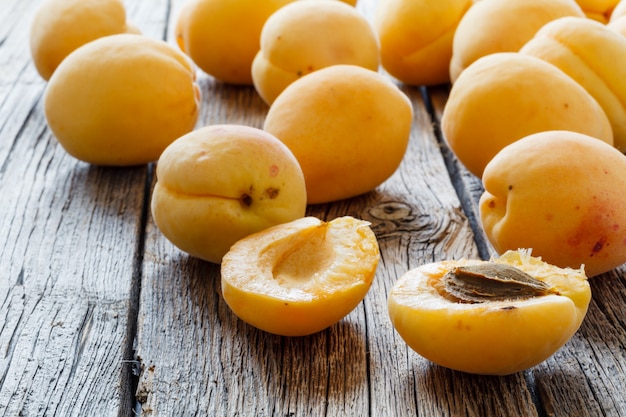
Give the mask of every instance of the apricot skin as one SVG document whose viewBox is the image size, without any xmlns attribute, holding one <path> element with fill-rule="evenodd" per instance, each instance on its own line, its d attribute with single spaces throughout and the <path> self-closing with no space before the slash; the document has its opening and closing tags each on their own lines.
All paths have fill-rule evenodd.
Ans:
<svg viewBox="0 0 626 417">
<path fill-rule="evenodd" d="M 493 53 L 504 52 L 517 52 L 543 26 L 550 21 L 565 16 L 585 17 L 584 11 L 572 0 L 552 0 L 548 6 L 544 0 L 481 0 L 475 2 L 463 16 L 456 30 L 454 35 L 450 68 L 450 77 L 454 83 L 462 71 L 479 58 Z"/>
<path fill-rule="evenodd" d="M 201 70 L 223 82 L 244 85 L 252 85 L 251 66 L 254 58 L 259 49 L 259 39 L 263 25 L 269 16 L 279 9 L 295 0 L 228 0 L 190 0 L 190 5 L 185 5 L 179 16 L 180 21 L 176 23 L 177 42 Z"/>
<path fill-rule="evenodd" d="M 610 120 L 614 136 L 614 145 L 622 152 L 626 151 L 626 84 L 623 79 L 626 72 L 626 38 L 614 32 L 601 23 L 585 18 L 566 17 L 554 20 L 541 28 L 533 38 L 521 48 L 520 53 L 538 57 L 554 65 L 566 73 L 586 89 L 602 107 Z"/>
<path fill-rule="evenodd" d="M 193 129 L 197 120 L 200 103 L 200 93 L 195 81 L 195 74 L 188 58 L 169 44 L 140 35 L 118 34 L 101 38 L 84 45 L 72 52 L 59 66 L 48 83 L 44 99 L 45 116 L 49 126 L 65 150 L 77 159 L 96 165 L 122 166 L 143 164 L 157 160 L 162 151 L 175 139 Z"/>
<path fill-rule="evenodd" d="M 481 177 L 485 166 L 503 147 L 530 134 L 548 130 L 571 130 L 590 135 L 613 145 L 613 134 L 608 117 L 594 98 L 577 82 L 556 67 L 538 58 L 517 53 L 496 53 L 481 58 L 468 67 L 453 85 L 442 116 L 442 130 L 449 146 L 465 167 L 477 177 Z"/>
<path fill-rule="evenodd" d="M 306 193 L 302 172 L 293 154 L 276 138 L 264 131 L 250 127 L 235 125 L 211 125 L 191 132 L 174 141 L 162 154 L 157 165 L 157 182 L 152 194 L 151 208 L 155 223 L 164 236 L 180 249 L 195 257 L 219 264 L 223 256 L 235 242 L 248 235 L 278 224 L 287 222 L 304 216 L 306 207 Z"/>
<path fill-rule="evenodd" d="M 48 80 L 61 62 L 72 51 L 89 42 L 105 36 L 122 33 L 137 33 L 137 29 L 132 26 L 127 25 L 124 5 L 121 0 L 45 0 L 36 11 L 31 24 L 30 39 L 30 49 L 32 58 L 36 68 L 43 79 Z"/>
<path fill-rule="evenodd" d="M 261 47 L 252 64 L 252 77 L 255 88 L 266 103 L 271 104 L 288 84 L 318 69 L 338 64 L 350 64 L 357 65 L 376 71 L 379 65 L 379 50 L 377 37 L 373 29 L 365 17 L 353 7 L 336 0 L 316 0 L 312 1 L 297 1 L 283 7 L 270 16 L 264 24 L 260 40 Z"/>
<path fill-rule="evenodd" d="M 374 24 L 380 39 L 380 45 L 382 65 L 389 74 L 406 84 L 413 85 L 435 85 L 450 82 L 449 68 L 452 55 L 452 44 L 455 31 L 462 17 L 472 4 L 471 0 L 408 1 L 402 0 L 386 0 L 379 3 Z"/>
<path fill-rule="evenodd" d="M 601 141 L 578 133 L 561 131 L 535 133 L 504 148 L 486 167 L 483 180 L 485 190 L 479 202 L 481 222 L 488 238 L 499 253 L 520 248 L 532 248 L 534 254 L 547 262 L 562 267 L 579 268 L 582 264 L 588 276 L 592 277 L 608 271 L 626 262 L 626 157 L 615 148 Z"/>
<path fill-rule="evenodd" d="M 393 174 L 403 159 L 407 147 L 412 124 L 413 109 L 410 100 L 388 78 L 379 73 L 354 65 L 334 65 L 314 72 L 290 84 L 280 95 L 269 109 L 263 128 L 277 137 L 289 147 L 299 161 L 305 176 L 309 204 L 329 202 L 352 197 L 372 190 Z"/>
<path fill-rule="evenodd" d="M 559 294 L 552 294 L 521 300 L 510 300 L 479 303 L 459 303 L 445 299 L 435 287 L 446 273 L 455 267 L 485 262 L 474 260 L 442 261 L 420 266 L 406 273 L 393 285 L 388 298 L 389 314 L 395 329 L 410 347 L 424 357 L 442 366 L 469 373 L 491 375 L 507 375 L 530 368 L 547 359 L 567 342 L 579 328 L 586 314 L 591 297 L 591 291 L 585 275 L 581 270 L 561 270 L 552 266 L 546 267 L 541 260 L 521 260 L 519 254 L 508 252 L 495 261 L 518 267 L 532 276 L 553 286 Z"/>
</svg>

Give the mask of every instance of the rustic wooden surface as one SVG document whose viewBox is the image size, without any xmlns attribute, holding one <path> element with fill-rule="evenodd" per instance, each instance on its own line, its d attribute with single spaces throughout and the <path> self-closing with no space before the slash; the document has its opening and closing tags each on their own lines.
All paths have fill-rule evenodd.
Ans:
<svg viewBox="0 0 626 417">
<path fill-rule="evenodd" d="M 318 334 L 300 338 L 277 337 L 257 330 L 236 319 L 220 297 L 219 267 L 183 255 L 160 234 L 149 214 L 149 198 L 154 179 L 153 165 L 131 168 L 101 168 L 82 163 L 65 154 L 46 125 L 41 102 L 46 83 L 37 76 L 28 51 L 28 32 L 32 15 L 41 0 L 2 0 L 0 23 L 0 416 L 189 416 L 613 416 L 626 415 L 626 271 L 623 267 L 592 280 L 593 299 L 586 319 L 576 336 L 549 360 L 527 371 L 506 377 L 474 376 L 435 366 L 408 349 L 391 327 L 386 310 L 386 294 L 397 278 L 409 269 L 427 262 L 464 257 L 488 257 L 492 252 L 476 220 L 476 201 L 482 190 L 480 181 L 465 171 L 446 148 L 437 125 L 448 93 L 445 87 L 426 89 L 401 86 L 415 106 L 414 128 L 406 157 L 396 174 L 372 193 L 332 204 L 309 207 L 308 213 L 327 219 L 346 214 L 370 220 L 379 240 L 382 258 L 373 286 L 364 301 L 340 323 Z M 260 127 L 267 109 L 251 87 L 226 86 L 199 72 L 204 102 L 199 124 L 236 123 Z M 129 18 L 148 36 L 171 41 L 172 21 L 185 0 L 126 0 Z M 359 9 L 371 18 L 376 0 L 360 0 Z"/>
</svg>

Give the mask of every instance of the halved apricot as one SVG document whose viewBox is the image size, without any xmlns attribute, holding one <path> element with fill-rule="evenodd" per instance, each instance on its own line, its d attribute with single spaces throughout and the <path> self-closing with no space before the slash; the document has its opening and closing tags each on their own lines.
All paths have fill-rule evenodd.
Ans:
<svg viewBox="0 0 626 417">
<path fill-rule="evenodd" d="M 244 321 L 257 328 L 275 334 L 287 336 L 302 336 L 318 332 L 338 322 L 355 308 L 363 299 L 371 286 L 380 256 L 376 237 L 366 221 L 347 216 L 326 222 L 314 217 L 306 217 L 267 229 L 236 242 L 222 260 L 221 279 L 223 297 L 234 313 Z"/>
<path fill-rule="evenodd" d="M 473 260 L 444 261 L 427 264 L 409 271 L 394 284 L 388 298 L 389 315 L 396 330 L 411 348 L 424 357 L 444 367 L 475 374 L 504 375 L 524 370 L 540 363 L 552 355 L 570 339 L 580 326 L 586 314 L 591 297 L 591 290 L 583 270 L 556 267 L 530 255 L 529 251 L 508 251 L 500 257 L 489 261 Z"/>
</svg>

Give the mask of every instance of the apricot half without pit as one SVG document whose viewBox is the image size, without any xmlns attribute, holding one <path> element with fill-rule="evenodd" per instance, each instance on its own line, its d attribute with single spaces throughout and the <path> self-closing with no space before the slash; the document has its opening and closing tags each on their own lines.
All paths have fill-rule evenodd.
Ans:
<svg viewBox="0 0 626 417">
<path fill-rule="evenodd" d="M 423 265 L 407 272 L 393 285 L 388 298 L 389 315 L 396 330 L 409 346 L 426 359 L 445 367 L 474 374 L 507 375 L 533 367 L 548 358 L 564 345 L 576 332 L 584 319 L 591 297 L 590 285 L 582 269 L 559 268 L 530 255 L 529 250 L 508 251 L 498 258 L 487 261 L 473 260 L 443 261 Z"/>
<path fill-rule="evenodd" d="M 305 217 L 286 224 L 278 225 L 247 237 L 234 244 L 229 252 L 224 256 L 221 268 L 223 299 L 239 318 L 255 327 L 273 334 L 288 336 L 303 336 L 318 332 L 338 322 L 349 313 L 363 300 L 373 282 L 380 255 L 376 238 L 368 222 L 345 215 L 328 222 L 312 217 Z"/>
</svg>

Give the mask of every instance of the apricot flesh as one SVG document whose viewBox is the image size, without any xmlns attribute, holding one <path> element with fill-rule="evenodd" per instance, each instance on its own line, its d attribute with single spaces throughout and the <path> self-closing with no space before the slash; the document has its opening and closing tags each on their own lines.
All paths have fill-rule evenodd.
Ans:
<svg viewBox="0 0 626 417">
<path fill-rule="evenodd" d="M 552 131 L 533 134 L 502 149 L 485 168 L 483 179 L 484 191 L 479 203 L 481 222 L 488 238 L 499 253 L 520 248 L 532 248 L 534 254 L 556 266 L 578 268 L 583 265 L 587 275 L 591 277 L 604 273 L 626 262 L 626 156 L 610 145 L 589 136 L 567 131 Z"/>
<path fill-rule="evenodd" d="M 32 58 L 36 68 L 43 79 L 48 80 L 61 62 L 70 53 L 79 47 L 91 41 L 105 36 L 122 33 L 138 33 L 137 29 L 127 23 L 124 3 L 120 0 L 46 0 L 37 9 L 32 20 L 30 34 L 30 49 Z"/>
<path fill-rule="evenodd" d="M 224 257 L 221 268 L 222 295 L 227 304 L 240 319 L 257 328 L 274 334 L 286 336 L 303 336 L 318 332 L 338 322 L 355 308 L 364 298 L 372 284 L 380 255 L 376 238 L 367 222 L 346 215 L 327 222 L 313 217 L 306 217 L 259 232 L 237 242 Z"/>
<path fill-rule="evenodd" d="M 189 59 L 174 47 L 165 42 L 152 39 L 142 35 L 118 34 L 104 37 L 90 42 L 73 51 L 59 66 L 50 79 L 45 92 L 44 101 L 45 116 L 49 126 L 64 149 L 75 158 L 96 165 L 124 166 L 145 164 L 156 160 L 166 147 L 177 138 L 193 129 L 197 120 L 200 104 L 200 92 L 195 80 L 195 72 Z"/>
<path fill-rule="evenodd" d="M 386 0 L 380 2 L 374 22 L 376 30 L 379 36 L 382 65 L 389 74 L 407 85 L 435 85 L 450 82 L 450 66 L 454 33 L 462 17 L 472 4 L 471 0 L 408 1 L 404 0 Z"/>
<path fill-rule="evenodd" d="M 622 152 L 626 151 L 626 84 L 623 79 L 626 72 L 626 38 L 598 22 L 585 18 L 566 17 L 554 20 L 540 29 L 534 37 L 521 48 L 520 53 L 538 57 L 554 65 L 569 75 L 587 90 L 601 106 L 609 118 L 614 135 L 614 145 Z"/>
<path fill-rule="evenodd" d="M 157 181 L 152 194 L 151 208 L 155 223 L 164 236 L 177 247 L 193 256 L 215 263 L 220 263 L 223 256 L 235 242 L 248 235 L 278 224 L 285 223 L 304 216 L 306 207 L 306 192 L 303 175 L 298 162 L 288 148 L 272 135 L 252 127 L 236 125 L 211 125 L 186 134 L 169 145 L 159 159 L 156 171 Z"/>
<path fill-rule="evenodd" d="M 297 1 L 280 8 L 268 18 L 263 27 L 260 39 L 260 50 L 256 55 L 252 64 L 252 77 L 255 88 L 266 103 L 271 104 L 286 86 L 303 76 L 322 68 L 338 64 L 350 64 L 357 65 L 376 71 L 379 65 L 379 49 L 376 34 L 366 18 L 353 7 L 336 0 L 316 0 L 312 1 Z"/>
<path fill-rule="evenodd" d="M 613 134 L 609 119 L 600 105 L 580 84 L 556 67 L 536 57 L 510 52 L 502 52 L 482 57 L 467 68 L 453 85 L 442 116 L 442 130 L 449 146 L 465 167 L 477 177 L 481 177 L 486 164 L 505 146 L 530 134 L 548 130 L 570 130 L 586 134 L 613 145 Z"/>
<path fill-rule="evenodd" d="M 352 197 L 372 190 L 393 174 L 403 159 L 407 147 L 413 119 L 412 105 L 407 96 L 384 75 L 355 65 L 333 65 L 314 72 L 293 82 L 280 94 L 267 113 L 263 128 L 277 137 L 291 149 L 301 165 L 306 181 L 308 203 L 313 204 L 334 201 Z"/>
<path fill-rule="evenodd" d="M 558 268 L 530 255 L 528 251 L 508 251 L 498 258 L 487 261 L 472 260 L 442 261 L 423 265 L 407 272 L 393 286 L 388 297 L 388 309 L 394 328 L 411 348 L 426 359 L 445 367 L 469 373 L 492 375 L 507 375 L 533 367 L 548 358 L 564 345 L 576 332 L 584 319 L 592 295 L 587 279 L 582 269 Z M 501 264 L 515 267 L 547 285 L 550 290 L 544 295 L 518 299 L 477 302 L 459 302 L 449 298 L 442 287 L 445 275 L 459 266 Z"/>
</svg>

